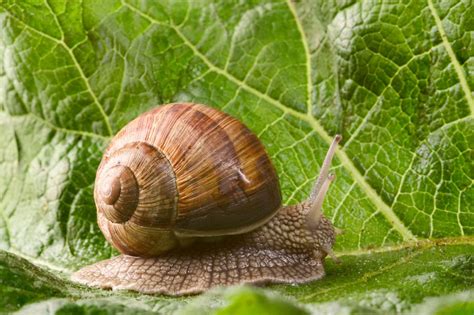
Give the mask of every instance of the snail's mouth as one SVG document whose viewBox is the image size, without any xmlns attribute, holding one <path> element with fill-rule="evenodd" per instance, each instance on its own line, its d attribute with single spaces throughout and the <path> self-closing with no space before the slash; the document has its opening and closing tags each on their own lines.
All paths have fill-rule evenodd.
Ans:
<svg viewBox="0 0 474 315">
<path fill-rule="evenodd" d="M 336 240 L 336 236 L 342 232 L 341 230 L 333 226 L 329 219 L 322 215 L 318 226 L 315 232 L 315 242 L 314 246 L 316 247 L 315 251 L 320 253 L 318 254 L 323 254 L 323 257 L 328 256 L 332 258 L 335 262 L 339 263 L 340 261 L 338 257 L 334 253 L 332 249 L 334 245 Z"/>
</svg>

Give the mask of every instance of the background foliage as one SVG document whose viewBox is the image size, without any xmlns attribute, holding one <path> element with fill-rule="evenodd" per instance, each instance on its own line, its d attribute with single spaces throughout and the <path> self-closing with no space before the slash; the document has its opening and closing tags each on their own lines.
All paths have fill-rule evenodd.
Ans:
<svg viewBox="0 0 474 315">
<path fill-rule="evenodd" d="M 474 191 L 473 184 L 474 96 L 474 7 L 470 1 L 290 1 L 221 2 L 193 1 L 109 1 L 4 0 L 0 5 L 0 250 L 0 311 L 51 312 L 83 311 L 202 312 L 220 308 L 219 312 L 275 310 L 302 312 L 387 312 L 445 312 L 473 310 Z M 155 105 L 177 101 L 201 102 L 221 109 L 245 122 L 264 143 L 278 170 L 285 203 L 295 203 L 306 198 L 332 136 L 340 132 L 344 138 L 334 168 L 338 179 L 331 189 L 323 212 L 346 233 L 337 239 L 336 251 L 344 263 L 337 265 L 328 262 L 326 279 L 303 286 L 273 286 L 265 291 L 246 288 L 216 290 L 200 297 L 174 299 L 90 290 L 68 282 L 69 273 L 81 266 L 115 255 L 97 228 L 92 193 L 95 171 L 107 142 L 128 121 Z"/>
</svg>

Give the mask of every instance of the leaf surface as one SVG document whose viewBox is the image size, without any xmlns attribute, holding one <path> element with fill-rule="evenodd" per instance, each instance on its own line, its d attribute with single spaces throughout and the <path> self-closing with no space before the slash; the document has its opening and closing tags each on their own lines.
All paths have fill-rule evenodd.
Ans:
<svg viewBox="0 0 474 315">
<path fill-rule="evenodd" d="M 337 288 L 337 273 L 342 274 L 362 257 L 383 256 L 380 267 L 389 266 L 392 248 L 410 248 L 422 258 L 426 248 L 413 245 L 441 242 L 451 250 L 462 248 L 467 260 L 471 259 L 474 229 L 473 148 L 474 141 L 473 98 L 474 8 L 469 1 L 414 1 L 406 4 L 370 1 L 264 1 L 236 3 L 202 1 L 150 3 L 139 1 L 9 1 L 0 3 L 0 248 L 33 262 L 64 271 L 59 281 L 65 281 L 69 273 L 79 267 L 117 254 L 106 242 L 97 226 L 92 194 L 95 172 L 104 150 L 113 135 L 139 114 L 159 104 L 182 101 L 198 102 L 219 108 L 240 119 L 260 137 L 276 165 L 286 205 L 296 203 L 307 197 L 333 134 L 342 133 L 343 141 L 333 168 L 337 176 L 324 207 L 325 214 L 346 233 L 337 239 L 336 253 L 347 258 L 347 265 L 330 267 L 335 281 L 285 288 L 282 292 L 306 303 L 335 301 L 339 296 L 318 294 L 321 285 Z M 65 290 L 71 284 L 59 282 L 41 289 L 42 295 L 24 299 L 28 302 L 71 297 Z M 401 293 L 396 288 L 397 297 L 409 304 L 422 302 L 413 291 Z M 450 294 L 439 284 L 420 296 L 437 296 Z M 454 291 L 467 290 L 473 286 L 455 277 Z M 356 294 L 359 286 L 345 286 L 358 306 L 363 299 Z M 375 294 L 384 288 L 392 293 L 389 280 L 372 290 Z M 404 280 L 393 269 L 387 269 L 395 283 Z M 11 274 L 23 278 L 22 271 L 12 267 Z M 444 266 L 440 257 L 433 260 L 436 267 Z"/>
</svg>

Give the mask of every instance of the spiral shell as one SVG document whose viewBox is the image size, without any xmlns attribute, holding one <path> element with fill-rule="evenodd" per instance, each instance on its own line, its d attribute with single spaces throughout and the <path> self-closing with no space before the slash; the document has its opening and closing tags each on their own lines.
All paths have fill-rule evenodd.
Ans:
<svg viewBox="0 0 474 315">
<path fill-rule="evenodd" d="M 270 219 L 281 205 L 281 196 L 276 173 L 263 146 L 255 135 L 239 121 L 224 113 L 204 105 L 185 103 L 177 103 L 161 106 L 141 115 L 126 126 L 115 136 L 106 151 L 97 172 L 94 194 L 97 207 L 99 225 L 107 240 L 123 253 L 138 256 L 154 256 L 185 243 L 190 236 L 213 236 L 243 233 L 256 228 Z"/>
</svg>

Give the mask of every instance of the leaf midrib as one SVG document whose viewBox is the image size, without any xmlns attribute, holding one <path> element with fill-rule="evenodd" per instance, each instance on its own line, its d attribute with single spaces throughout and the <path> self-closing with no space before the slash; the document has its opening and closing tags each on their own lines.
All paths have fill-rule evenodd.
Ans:
<svg viewBox="0 0 474 315">
<path fill-rule="evenodd" d="M 307 113 L 311 113 L 312 109 L 312 104 L 311 102 L 313 90 L 312 86 L 313 82 L 312 82 L 311 57 L 307 39 L 302 25 L 299 19 L 297 14 L 296 9 L 290 0 L 286 0 L 287 5 L 294 19 L 299 33 L 300 33 L 301 39 L 305 54 L 306 60 L 305 64 L 306 66 L 307 93 Z"/>
<path fill-rule="evenodd" d="M 433 4 L 432 0 L 428 0 L 427 2 L 431 13 L 434 19 L 442 40 L 444 46 L 450 59 L 453 66 L 457 75 L 462 89 L 465 95 L 465 97 L 469 105 L 471 115 L 474 115 L 474 100 L 463 69 L 458 60 L 451 45 L 448 40 L 443 24 Z"/>
</svg>

